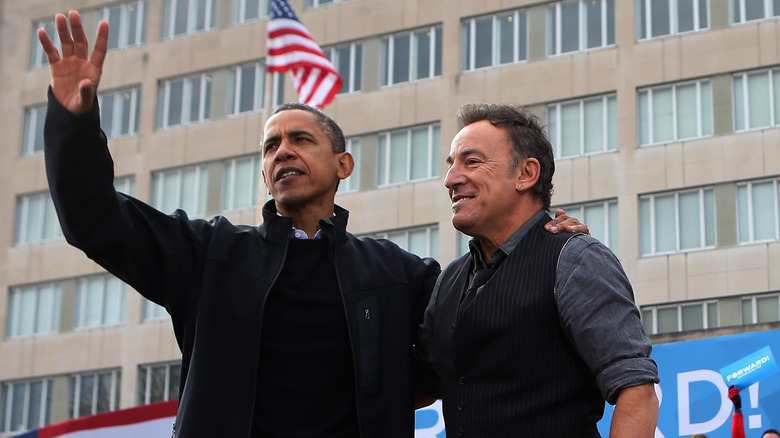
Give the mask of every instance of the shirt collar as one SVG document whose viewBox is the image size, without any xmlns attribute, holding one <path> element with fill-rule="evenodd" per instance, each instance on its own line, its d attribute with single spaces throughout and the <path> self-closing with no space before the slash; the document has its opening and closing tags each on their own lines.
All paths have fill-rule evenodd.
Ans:
<svg viewBox="0 0 780 438">
<path fill-rule="evenodd" d="M 495 250 L 491 253 L 490 258 L 493 263 L 511 254 L 525 235 L 542 216 L 548 214 L 542 209 L 537 212 L 528 220 L 524 223 L 508 238 Z M 481 244 L 476 238 L 472 238 L 469 243 L 469 248 L 473 262 L 473 267 L 475 270 L 487 267 L 487 264 L 484 259 L 481 249 Z"/>
</svg>

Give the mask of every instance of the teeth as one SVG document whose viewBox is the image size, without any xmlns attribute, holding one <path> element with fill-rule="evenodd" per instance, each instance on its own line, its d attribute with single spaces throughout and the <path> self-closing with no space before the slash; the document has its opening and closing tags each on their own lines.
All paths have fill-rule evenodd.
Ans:
<svg viewBox="0 0 780 438">
<path fill-rule="evenodd" d="M 292 175 L 298 175 L 302 174 L 298 171 L 291 170 L 291 171 L 284 172 L 284 173 L 280 175 L 280 178 L 283 178 Z"/>
</svg>

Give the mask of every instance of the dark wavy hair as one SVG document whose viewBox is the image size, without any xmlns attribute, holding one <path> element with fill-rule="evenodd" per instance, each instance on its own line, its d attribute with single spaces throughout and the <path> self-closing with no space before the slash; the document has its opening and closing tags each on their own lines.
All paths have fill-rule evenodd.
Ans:
<svg viewBox="0 0 780 438">
<path fill-rule="evenodd" d="M 553 187 L 552 179 L 555 169 L 553 150 L 543 127 L 540 123 L 538 118 L 521 106 L 501 104 L 476 103 L 463 105 L 458 112 L 458 121 L 464 126 L 480 121 L 485 120 L 497 127 L 506 129 L 513 146 L 512 161 L 512 169 L 516 168 L 523 159 L 530 158 L 536 158 L 540 164 L 540 174 L 538 182 L 534 186 L 532 192 L 535 197 L 542 202 L 545 210 L 549 212 Z"/>
<path fill-rule="evenodd" d="M 301 103 L 293 102 L 295 103 L 285 103 L 275 108 L 272 115 L 288 110 L 302 110 L 307 111 L 317 116 L 319 125 L 328 137 L 331 143 L 334 154 L 346 151 L 346 143 L 344 135 L 339 125 L 330 117 L 318 109 L 314 107 Z"/>
</svg>

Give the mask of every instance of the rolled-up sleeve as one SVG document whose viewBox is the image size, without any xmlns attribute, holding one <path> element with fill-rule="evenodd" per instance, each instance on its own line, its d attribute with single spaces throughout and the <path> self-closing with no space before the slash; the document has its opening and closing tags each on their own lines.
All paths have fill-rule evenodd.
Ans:
<svg viewBox="0 0 780 438">
<path fill-rule="evenodd" d="M 609 404 L 614 404 L 621 389 L 646 383 L 659 381 L 657 365 L 650 357 L 652 346 L 644 331 L 634 299 L 631 285 L 618 259 L 604 244 L 589 236 L 577 236 L 569 241 L 561 253 L 557 270 L 555 295 L 561 324 L 569 339 L 594 376 L 602 395 Z"/>
</svg>

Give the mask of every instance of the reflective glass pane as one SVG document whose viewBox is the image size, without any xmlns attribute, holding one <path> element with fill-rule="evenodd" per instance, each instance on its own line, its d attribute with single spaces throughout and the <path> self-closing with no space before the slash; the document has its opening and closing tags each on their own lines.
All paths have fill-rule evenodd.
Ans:
<svg viewBox="0 0 780 438">
<path fill-rule="evenodd" d="M 607 149 L 605 143 L 604 134 L 605 130 L 604 109 L 604 99 L 600 98 L 584 101 L 584 149 L 585 153 L 599 152 Z"/>
<path fill-rule="evenodd" d="M 408 152 L 408 131 L 402 131 L 400 132 L 395 132 L 390 134 L 390 178 L 389 183 L 395 183 L 402 182 L 407 180 Z"/>
<path fill-rule="evenodd" d="M 665 195 L 661 196 L 656 196 L 654 205 L 655 209 L 655 230 L 656 252 L 670 252 L 676 250 L 676 208 L 674 195 Z"/>
<path fill-rule="evenodd" d="M 430 48 L 431 44 L 431 30 L 429 29 L 428 29 L 414 33 L 414 45 L 415 51 L 413 59 L 416 65 L 414 79 L 419 79 L 431 77 L 430 69 L 431 61 L 431 52 Z"/>
<path fill-rule="evenodd" d="M 411 132 L 411 179 L 414 180 L 421 179 L 429 177 L 428 172 L 430 167 L 428 163 L 429 141 L 429 128 L 427 127 L 413 129 Z"/>
<path fill-rule="evenodd" d="M 765 181 L 767 182 L 755 183 L 752 184 L 752 207 L 754 236 L 755 240 L 767 240 L 776 238 L 775 232 L 776 226 L 776 219 L 775 190 L 773 181 Z"/>
<path fill-rule="evenodd" d="M 419 256 L 423 257 L 429 255 L 428 243 L 427 238 L 427 231 L 423 229 L 416 230 L 410 231 L 408 236 L 409 242 L 409 246 L 408 250 L 413 253 Z"/>
<path fill-rule="evenodd" d="M 769 81 L 769 72 L 748 74 L 748 107 L 750 124 L 750 128 L 755 128 L 766 127 L 770 125 L 770 104 Z"/>
<path fill-rule="evenodd" d="M 657 319 L 658 333 L 666 333 L 675 332 L 679 331 L 678 320 L 678 311 L 677 307 L 671 307 L 669 308 L 661 308 L 657 309 Z"/>
<path fill-rule="evenodd" d="M 599 47 L 605 44 L 602 38 L 602 7 L 605 0 L 593 0 L 585 2 L 587 22 L 587 27 L 586 31 L 587 35 L 587 47 L 590 48 Z"/>
<path fill-rule="evenodd" d="M 474 68 L 479 68 L 492 65 L 493 37 L 493 17 L 488 17 L 475 20 L 475 52 L 474 56 L 475 62 Z"/>
<path fill-rule="evenodd" d="M 748 242 L 752 241 L 752 237 L 750 233 L 750 225 L 749 198 L 748 185 L 742 184 L 737 186 L 737 211 L 738 233 L 738 242 Z"/>
<path fill-rule="evenodd" d="M 496 21 L 498 28 L 498 36 L 499 40 L 498 43 L 499 64 L 511 63 L 515 61 L 515 45 L 514 26 L 515 22 L 514 13 L 510 13 L 508 14 L 503 14 L 496 17 Z"/>
<path fill-rule="evenodd" d="M 670 34 L 670 21 L 669 0 L 650 0 L 651 8 L 651 20 L 652 24 L 651 28 L 652 32 L 651 36 L 654 37 L 666 35 Z"/>
<path fill-rule="evenodd" d="M 703 308 L 702 304 L 697 304 L 695 305 L 681 306 L 682 331 L 700 330 L 704 328 L 704 321 Z"/>
<path fill-rule="evenodd" d="M 410 40 L 411 36 L 408 34 L 394 36 L 393 57 L 393 79 L 392 83 L 397 83 L 408 82 L 410 79 L 409 75 L 410 61 Z"/>
<path fill-rule="evenodd" d="M 674 140 L 673 123 L 673 107 L 672 88 L 654 89 L 652 94 L 653 116 L 653 136 L 652 143 L 658 143 Z"/>
<path fill-rule="evenodd" d="M 569 2 L 560 4 L 561 22 L 560 36 L 561 40 L 561 53 L 565 53 L 579 50 L 580 46 L 579 38 L 580 34 L 579 0 Z"/>
<path fill-rule="evenodd" d="M 561 105 L 561 147 L 562 157 L 574 156 L 581 154 L 581 146 L 580 129 L 581 125 L 580 114 L 580 102 L 574 102 Z"/>
<path fill-rule="evenodd" d="M 745 84 L 744 75 L 738 75 L 733 77 L 733 85 L 734 101 L 733 105 L 734 111 L 734 126 L 736 131 L 744 130 L 748 128 L 745 123 L 746 110 L 745 99 Z"/>
<path fill-rule="evenodd" d="M 679 219 L 680 241 L 680 249 L 698 248 L 702 246 L 700 235 L 701 229 L 701 224 L 700 207 L 699 202 L 700 200 L 699 191 L 682 193 L 679 196 Z"/>
<path fill-rule="evenodd" d="M 757 323 L 775 322 L 780 320 L 780 309 L 777 295 L 772 296 L 762 297 L 757 297 Z"/>
<path fill-rule="evenodd" d="M 693 2 L 698 0 L 677 0 L 677 8 L 678 30 L 680 32 L 685 32 L 689 31 L 694 30 L 694 17 Z"/>
<path fill-rule="evenodd" d="M 677 128 L 678 130 L 677 139 L 685 139 L 698 137 L 698 124 L 697 109 L 698 105 L 697 96 L 697 87 L 695 83 L 683 85 L 676 87 L 677 95 Z"/>
</svg>

